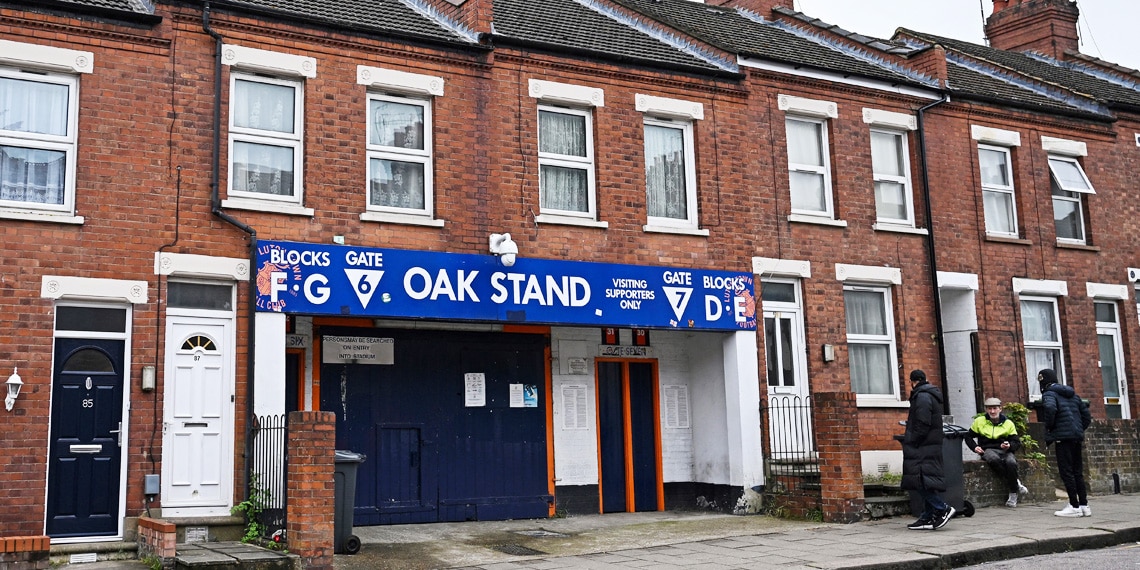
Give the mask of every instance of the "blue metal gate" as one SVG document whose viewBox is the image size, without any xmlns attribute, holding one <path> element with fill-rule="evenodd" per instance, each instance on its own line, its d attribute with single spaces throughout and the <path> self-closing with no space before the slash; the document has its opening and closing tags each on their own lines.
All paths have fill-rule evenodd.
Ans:
<svg viewBox="0 0 1140 570">
<path fill-rule="evenodd" d="M 321 408 L 337 414 L 337 448 L 363 453 L 368 457 L 358 468 L 353 524 L 364 525 L 547 517 L 551 499 L 547 469 L 545 336 L 498 333 L 321 328 L 320 334 L 393 338 L 393 365 L 374 365 L 329 363 L 321 366 Z M 465 406 L 465 374 L 480 373 L 485 380 L 485 406 Z M 511 407 L 511 385 L 537 387 L 538 399 L 529 407 Z"/>
</svg>

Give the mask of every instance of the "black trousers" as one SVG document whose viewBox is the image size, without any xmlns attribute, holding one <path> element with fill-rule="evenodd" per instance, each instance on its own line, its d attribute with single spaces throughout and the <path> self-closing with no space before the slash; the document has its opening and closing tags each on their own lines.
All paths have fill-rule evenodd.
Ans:
<svg viewBox="0 0 1140 570">
<path fill-rule="evenodd" d="M 1055 445 L 1055 449 L 1059 474 L 1064 484 L 1068 497 L 1071 506 L 1076 507 L 1087 505 L 1087 499 L 1086 486 L 1083 475 L 1082 442 L 1078 441 L 1058 441 Z"/>
</svg>

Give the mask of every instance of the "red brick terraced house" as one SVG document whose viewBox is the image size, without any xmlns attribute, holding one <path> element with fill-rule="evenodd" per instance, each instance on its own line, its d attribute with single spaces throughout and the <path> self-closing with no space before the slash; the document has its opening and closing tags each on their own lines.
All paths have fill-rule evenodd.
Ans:
<svg viewBox="0 0 1140 570">
<path fill-rule="evenodd" d="M 859 432 L 855 471 L 898 469 L 897 422 L 906 416 L 906 372 L 920 367 L 948 393 L 948 414 L 968 419 L 985 395 L 1031 403 L 1037 368 L 1052 367 L 1092 401 L 1096 417 L 1134 417 L 1137 337 L 1135 207 L 1127 195 L 1140 132 L 1138 74 L 1078 54 L 1075 42 L 1039 35 L 1065 26 L 1018 25 L 1044 17 L 1072 26 L 1077 6 L 1060 0 L 1030 0 L 1000 9 L 990 20 L 991 48 L 901 29 L 891 41 L 861 36 L 791 10 L 790 2 L 751 0 L 442 0 L 157 2 L 58 0 L 0 4 L 0 223 L 5 240 L 0 320 L 0 367 L 24 384 L 6 414 L 0 522 L 4 535 L 49 535 L 55 544 L 122 540 L 140 514 L 204 521 L 225 514 L 274 468 L 251 469 L 252 440 L 268 418 L 303 409 L 336 414 L 336 447 L 362 453 L 353 517 L 356 525 L 546 517 L 558 511 L 597 513 L 692 508 L 756 513 L 771 457 L 814 458 L 809 408 L 772 404 L 809 402 L 815 394 L 849 394 Z"/>
</svg>

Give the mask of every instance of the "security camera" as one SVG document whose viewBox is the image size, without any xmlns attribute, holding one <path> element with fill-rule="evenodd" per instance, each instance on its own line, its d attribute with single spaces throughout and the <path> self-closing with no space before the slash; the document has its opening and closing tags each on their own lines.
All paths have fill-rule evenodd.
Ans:
<svg viewBox="0 0 1140 570">
<path fill-rule="evenodd" d="M 499 256 L 501 264 L 506 267 L 510 267 L 514 265 L 518 252 L 518 246 L 511 238 L 508 232 L 503 234 L 491 234 L 489 241 L 489 248 L 491 253 Z"/>
</svg>

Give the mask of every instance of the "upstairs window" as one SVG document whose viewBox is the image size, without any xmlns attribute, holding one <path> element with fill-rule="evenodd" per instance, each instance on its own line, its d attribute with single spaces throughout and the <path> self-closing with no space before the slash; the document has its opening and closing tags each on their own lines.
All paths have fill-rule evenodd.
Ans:
<svg viewBox="0 0 1140 570">
<path fill-rule="evenodd" d="M 303 120 L 304 80 L 316 77 L 317 63 L 314 58 L 227 44 L 222 46 L 222 63 L 231 67 L 228 113 L 229 141 L 228 194 L 221 206 L 286 214 L 311 216 L 314 210 L 303 208 Z"/>
<path fill-rule="evenodd" d="M 987 234 L 1008 237 L 1019 237 L 1016 210 L 1015 190 L 1011 164 L 1011 154 L 1009 148 L 986 145 L 979 145 L 979 159 L 986 227 Z"/>
<path fill-rule="evenodd" d="M 872 163 L 875 192 L 876 215 L 878 223 L 914 226 L 914 220 L 907 140 L 906 133 L 878 130 L 871 130 Z"/>
<path fill-rule="evenodd" d="M 545 214 L 582 217 L 594 219 L 596 210 L 594 167 L 594 153 L 592 131 L 592 112 L 588 110 L 544 106 L 539 106 L 539 134 L 540 196 L 541 211 Z"/>
<path fill-rule="evenodd" d="M 0 211 L 6 217 L 17 218 L 40 215 L 63 216 L 73 214 L 76 180 L 79 73 L 91 73 L 92 53 L 0 40 L 0 63 L 4 63 L 8 54 L 19 54 L 21 62 L 9 67 L 0 65 Z M 69 73 L 56 73 L 57 69 L 65 69 Z"/>
<path fill-rule="evenodd" d="M 827 126 L 826 121 L 807 118 L 787 117 L 786 123 L 789 169 L 789 178 L 792 212 L 807 215 L 833 217 L 833 213 Z"/>
<path fill-rule="evenodd" d="M 1085 244 L 1087 240 L 1085 224 L 1084 195 L 1096 193 L 1078 161 L 1074 158 L 1059 156 L 1050 156 L 1048 160 L 1049 167 L 1056 234 L 1059 242 Z"/>
<path fill-rule="evenodd" d="M 302 83 L 297 81 L 236 73 L 232 75 L 230 115 L 230 196 L 279 201 L 301 204 L 302 133 L 301 128 Z"/>
<path fill-rule="evenodd" d="M 693 150 L 693 132 L 691 123 L 676 121 L 646 118 L 644 128 L 647 190 L 648 225 L 687 227 L 696 228 L 696 177 Z"/>
<path fill-rule="evenodd" d="M 431 108 L 427 100 L 369 94 L 368 150 L 368 209 L 372 210 L 424 216 L 431 216 L 432 194 Z"/>
</svg>

